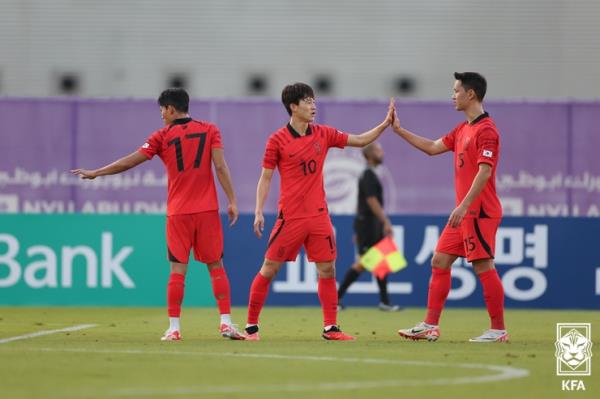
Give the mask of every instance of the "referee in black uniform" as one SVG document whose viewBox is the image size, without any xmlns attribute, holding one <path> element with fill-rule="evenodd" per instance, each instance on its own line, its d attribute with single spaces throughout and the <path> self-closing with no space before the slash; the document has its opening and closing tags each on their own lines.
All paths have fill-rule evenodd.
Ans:
<svg viewBox="0 0 600 399">
<path fill-rule="evenodd" d="M 359 256 L 364 254 L 367 250 L 386 236 L 392 236 L 393 231 L 391 222 L 385 214 L 383 208 L 383 187 L 374 169 L 383 162 L 383 149 L 379 143 L 375 142 L 361 149 L 368 165 L 359 179 L 357 214 L 354 221 L 355 240 Z M 341 311 L 345 306 L 340 302 L 349 287 L 365 269 L 358 258 L 347 272 L 338 290 L 338 307 Z M 398 311 L 400 307 L 390 303 L 387 291 L 387 277 L 381 279 L 377 278 L 380 295 L 379 309 L 386 311 Z"/>
</svg>

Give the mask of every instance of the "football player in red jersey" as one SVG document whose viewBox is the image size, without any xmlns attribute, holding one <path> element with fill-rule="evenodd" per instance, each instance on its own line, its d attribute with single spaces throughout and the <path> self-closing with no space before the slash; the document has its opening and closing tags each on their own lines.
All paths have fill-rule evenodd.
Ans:
<svg viewBox="0 0 600 399">
<path fill-rule="evenodd" d="M 435 141 L 415 135 L 401 126 L 396 116 L 393 125 L 393 130 L 410 144 L 429 155 L 436 155 L 449 151 L 454 151 L 456 207 L 452 212 L 438 242 L 432 260 L 432 274 L 429 287 L 428 308 L 425 320 L 412 328 L 399 330 L 401 336 L 411 339 L 437 340 L 440 334 L 439 319 L 451 286 L 451 266 L 458 257 L 465 257 L 472 265 L 482 284 L 484 297 L 491 323 L 491 327 L 480 336 L 470 339 L 470 342 L 506 342 L 508 337 L 504 322 L 504 290 L 494 264 L 495 236 L 502 217 L 502 208 L 496 192 L 496 169 L 500 152 L 499 134 L 494 121 L 484 109 L 482 102 L 486 92 L 487 82 L 481 74 L 473 72 L 454 73 L 455 80 L 452 97 L 456 110 L 464 113 L 466 120 L 455 127 L 451 132 Z"/>
<path fill-rule="evenodd" d="M 284 87 L 282 94 L 282 102 L 291 118 L 288 124 L 271 135 L 267 141 L 260 179 L 258 183 L 254 225 L 255 234 L 260 238 L 264 228 L 263 208 L 268 194 L 274 170 L 278 167 L 281 183 L 277 221 L 270 235 L 263 265 L 251 284 L 246 332 L 246 340 L 259 340 L 258 323 L 259 315 L 268 293 L 269 285 L 285 261 L 294 261 L 303 245 L 309 260 L 316 263 L 318 271 L 318 296 L 323 310 L 324 324 L 323 338 L 330 340 L 351 340 L 355 338 L 342 332 L 337 325 L 337 297 L 335 273 L 336 243 L 326 201 L 323 180 L 323 167 L 328 150 L 332 147 L 343 148 L 347 146 L 362 147 L 374 141 L 391 124 L 394 113 L 393 98 L 390 102 L 387 114 L 382 122 L 371 130 L 358 135 L 343 133 L 334 128 L 314 123 L 317 108 L 313 89 L 305 83 L 296 83 Z"/>
<path fill-rule="evenodd" d="M 164 90 L 158 98 L 161 116 L 166 125 L 152 134 L 138 150 L 112 163 L 95 170 L 75 169 L 71 171 L 85 180 L 124 172 L 158 155 L 165 165 L 168 177 L 167 224 L 167 255 L 172 267 L 167 289 L 168 311 L 170 326 L 161 339 L 167 341 L 180 340 L 180 315 L 190 251 L 193 247 L 195 259 L 206 264 L 211 278 L 214 295 L 221 315 L 220 335 L 233 339 L 243 339 L 244 335 L 239 332 L 230 319 L 230 290 L 229 281 L 222 262 L 223 250 L 223 237 L 220 218 L 218 212 L 218 202 L 212 169 L 214 164 L 217 177 L 228 199 L 228 213 L 231 227 L 236 221 L 239 212 L 228 166 L 225 160 L 223 146 L 218 127 L 211 123 L 192 119 L 188 114 L 189 96 L 185 90 L 178 88 Z"/>
</svg>

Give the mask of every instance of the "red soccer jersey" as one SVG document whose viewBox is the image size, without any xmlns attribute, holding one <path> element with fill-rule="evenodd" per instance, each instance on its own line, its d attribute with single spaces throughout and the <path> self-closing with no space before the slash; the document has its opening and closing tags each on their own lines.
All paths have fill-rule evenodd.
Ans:
<svg viewBox="0 0 600 399">
<path fill-rule="evenodd" d="M 445 146 L 454 152 L 455 178 L 456 206 L 460 204 L 468 192 L 478 171 L 480 162 L 488 164 L 492 167 L 492 174 L 480 194 L 470 206 L 465 217 L 473 218 L 482 217 L 498 218 L 502 217 L 502 208 L 496 192 L 496 169 L 499 158 L 499 135 L 495 124 L 488 114 L 484 113 L 471 123 L 465 122 L 461 123 L 442 139 Z"/>
<path fill-rule="evenodd" d="M 279 213 L 285 219 L 311 217 L 327 211 L 327 207 L 323 179 L 323 169 L 325 158 L 330 147 L 344 148 L 348 140 L 348 134 L 340 132 L 334 128 L 322 125 L 310 124 L 305 136 L 302 136 L 289 124 L 277 131 L 268 138 L 262 166 L 267 169 L 274 169 L 278 167 L 281 179 L 279 206 Z"/>
<path fill-rule="evenodd" d="M 163 162 L 167 171 L 168 183 L 167 216 L 182 214 L 189 214 L 207 211 L 218 210 L 218 202 L 211 164 L 212 158 L 211 148 L 223 148 L 219 131 L 216 125 L 202 121 L 196 121 L 189 118 L 176 119 L 172 124 L 153 133 L 139 150 L 143 154 L 150 159 L 157 154 Z"/>
</svg>

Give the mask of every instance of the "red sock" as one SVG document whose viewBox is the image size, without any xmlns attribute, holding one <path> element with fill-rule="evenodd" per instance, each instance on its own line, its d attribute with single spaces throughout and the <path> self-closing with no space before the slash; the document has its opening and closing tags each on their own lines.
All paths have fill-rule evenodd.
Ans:
<svg viewBox="0 0 600 399">
<path fill-rule="evenodd" d="M 220 314 L 231 314 L 230 286 L 228 278 L 224 267 L 219 267 L 217 268 L 209 269 L 209 273 L 211 278 L 214 297 L 215 297 Z"/>
<path fill-rule="evenodd" d="M 451 287 L 451 268 L 443 269 L 432 266 L 432 273 L 429 286 L 428 301 L 428 308 L 425 323 L 433 325 L 438 325 L 443 308 Z"/>
<path fill-rule="evenodd" d="M 494 329 L 505 330 L 504 317 L 504 292 L 502 284 L 496 269 L 493 269 L 479 274 L 479 278 L 482 284 L 483 288 L 484 299 L 486 304 L 489 316 L 491 320 L 491 328 Z"/>
<path fill-rule="evenodd" d="M 167 299 L 168 313 L 169 317 L 180 317 L 181 309 L 181 304 L 183 300 L 184 295 L 185 279 L 185 275 L 180 274 L 176 273 L 171 273 L 167 289 Z"/>
<path fill-rule="evenodd" d="M 324 326 L 337 325 L 337 310 L 338 300 L 336 283 L 336 279 L 334 277 L 330 278 L 319 278 L 318 283 L 318 296 L 321 303 L 324 321 Z"/>
<path fill-rule="evenodd" d="M 261 311 L 268 294 L 269 286 L 271 281 L 265 277 L 258 273 L 254 279 L 250 291 L 247 324 L 253 325 L 258 324 L 259 315 Z"/>
</svg>

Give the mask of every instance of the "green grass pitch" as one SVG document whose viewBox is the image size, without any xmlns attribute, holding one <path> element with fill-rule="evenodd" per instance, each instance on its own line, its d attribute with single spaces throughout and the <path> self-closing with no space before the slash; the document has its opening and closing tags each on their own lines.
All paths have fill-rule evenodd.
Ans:
<svg viewBox="0 0 600 399">
<path fill-rule="evenodd" d="M 217 333 L 218 319 L 216 308 L 184 308 L 182 316 L 182 342 L 163 342 L 159 340 L 167 325 L 165 308 L 52 308 L 0 307 L 0 397 L 5 398 L 269 398 L 462 398 L 508 399 L 527 398 L 571 398 L 600 397 L 600 370 L 596 358 L 592 356 L 592 376 L 579 378 L 585 385 L 586 391 L 566 392 L 561 389 L 562 380 L 572 378 L 556 376 L 555 342 L 556 338 L 556 323 L 592 323 L 593 352 L 600 352 L 600 311 L 582 311 L 507 310 L 506 317 L 512 342 L 505 344 L 473 344 L 465 341 L 487 329 L 486 309 L 446 309 L 442 317 L 440 341 L 434 343 L 406 341 L 397 335 L 396 330 L 411 326 L 423 318 L 424 309 L 409 309 L 394 313 L 385 313 L 372 308 L 350 308 L 339 314 L 340 327 L 359 338 L 354 342 L 329 342 L 321 339 L 321 313 L 319 308 L 265 308 L 261 316 L 261 342 L 232 341 L 221 338 Z M 92 328 L 35 336 L 28 335 L 38 332 L 58 330 L 84 324 L 95 324 Z M 234 308 L 233 319 L 243 325 L 246 309 Z M 24 336 L 28 338 L 12 340 L 6 339 Z"/>
</svg>

